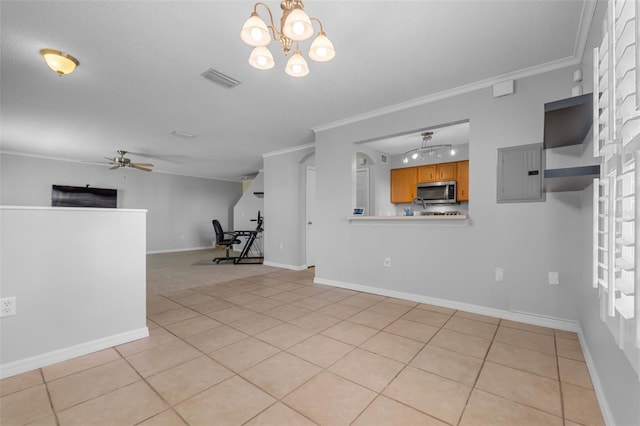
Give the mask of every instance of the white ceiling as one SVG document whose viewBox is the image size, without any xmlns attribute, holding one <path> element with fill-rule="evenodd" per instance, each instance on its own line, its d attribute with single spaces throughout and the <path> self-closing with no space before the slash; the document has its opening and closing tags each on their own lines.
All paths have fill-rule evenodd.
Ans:
<svg viewBox="0 0 640 426">
<path fill-rule="evenodd" d="M 276 45 L 270 44 L 277 65 L 270 71 L 255 70 L 246 63 L 251 49 L 240 40 L 239 30 L 252 10 L 253 2 L 239 1 L 1 1 L 1 49 L 0 62 L 1 148 L 4 152 L 80 161 L 100 161 L 120 148 L 133 152 L 131 160 L 155 162 L 157 171 L 234 180 L 262 168 L 262 154 L 314 142 L 314 130 L 395 105 L 480 82 L 519 76 L 580 63 L 595 4 L 590 0 L 445 1 L 307 1 L 305 11 L 321 20 L 338 53 L 328 64 L 309 61 L 311 73 L 301 80 L 287 76 L 283 70 L 286 60 Z M 38 52 L 42 47 L 66 51 L 78 58 L 81 65 L 69 76 L 59 77 L 48 69 Z M 202 78 L 199 74 L 212 67 L 243 83 L 229 90 Z M 179 138 L 170 134 L 174 129 L 199 135 L 194 139 Z M 274 12 L 280 11 L 278 1 L 267 1 Z M 306 57 L 309 40 L 300 47 Z"/>
</svg>

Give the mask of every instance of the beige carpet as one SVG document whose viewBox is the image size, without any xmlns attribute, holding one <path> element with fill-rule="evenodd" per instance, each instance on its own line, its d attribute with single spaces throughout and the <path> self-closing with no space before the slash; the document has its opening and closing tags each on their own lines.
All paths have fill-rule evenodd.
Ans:
<svg viewBox="0 0 640 426">
<path fill-rule="evenodd" d="M 259 275 L 281 270 L 282 269 L 259 264 L 243 264 L 235 265 L 229 261 L 218 264 L 212 262 L 213 258 L 225 255 L 225 251 L 221 249 L 206 249 L 202 250 L 147 255 L 147 294 L 156 294 L 190 288 L 204 285 L 217 283 Z"/>
</svg>

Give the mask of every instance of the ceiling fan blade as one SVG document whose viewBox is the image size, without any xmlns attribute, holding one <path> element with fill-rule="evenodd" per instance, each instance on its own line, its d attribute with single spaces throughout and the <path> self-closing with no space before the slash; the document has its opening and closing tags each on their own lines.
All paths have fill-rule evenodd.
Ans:
<svg viewBox="0 0 640 426">
<path fill-rule="evenodd" d="M 138 166 L 149 167 L 154 167 L 154 165 L 150 163 L 144 163 L 134 162 L 136 163 L 132 163 L 130 164 L 134 164 Z"/>
<path fill-rule="evenodd" d="M 137 163 L 130 163 L 130 167 L 140 170 L 150 172 L 152 171 L 152 169 L 145 167 L 141 166 Z"/>
<path fill-rule="evenodd" d="M 118 165 L 114 165 L 114 166 L 109 169 L 111 170 L 117 169 L 121 166 Z"/>
</svg>

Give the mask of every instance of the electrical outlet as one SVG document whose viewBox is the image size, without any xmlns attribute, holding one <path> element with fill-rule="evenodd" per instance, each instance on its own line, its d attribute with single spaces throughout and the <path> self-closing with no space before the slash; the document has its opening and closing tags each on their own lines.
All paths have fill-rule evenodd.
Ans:
<svg viewBox="0 0 640 426">
<path fill-rule="evenodd" d="M 3 317 L 16 315 L 16 297 L 9 297 L 5 298 L 0 298 L 0 317 Z"/>
<path fill-rule="evenodd" d="M 391 266 L 391 258 L 389 257 L 385 257 L 383 261 L 383 266 L 387 268 L 390 268 Z"/>
<path fill-rule="evenodd" d="M 495 271 L 495 278 L 496 282 L 503 282 L 504 280 L 504 270 L 501 268 L 496 268 Z"/>
<path fill-rule="evenodd" d="M 548 275 L 548 281 L 549 285 L 559 285 L 559 273 L 557 272 L 549 272 Z"/>
</svg>

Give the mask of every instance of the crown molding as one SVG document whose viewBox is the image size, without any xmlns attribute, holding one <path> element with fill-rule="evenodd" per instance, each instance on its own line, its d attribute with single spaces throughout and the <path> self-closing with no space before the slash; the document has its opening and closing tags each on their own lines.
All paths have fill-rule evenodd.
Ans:
<svg viewBox="0 0 640 426">
<path fill-rule="evenodd" d="M 392 105 L 313 127 L 310 129 L 316 133 L 336 128 L 400 111 L 486 88 L 507 80 L 515 80 L 574 66 L 581 64 L 596 8 L 597 1 L 584 0 L 573 54 L 572 56 L 507 73 L 447 90 Z"/>
<path fill-rule="evenodd" d="M 273 151 L 261 154 L 264 159 L 265 158 L 284 154 L 294 152 L 311 148 L 315 148 L 315 142 L 311 142 L 313 143 L 309 143 L 288 148 L 280 150 Z"/>
<path fill-rule="evenodd" d="M 569 57 L 509 73 L 461 86 L 418 98 L 388 106 L 350 117 L 314 127 L 310 129 L 316 133 L 340 127 L 408 109 L 460 95 L 491 87 L 495 84 L 508 80 L 514 80 L 528 77 L 580 64 L 581 61 L 574 57 Z"/>
</svg>

